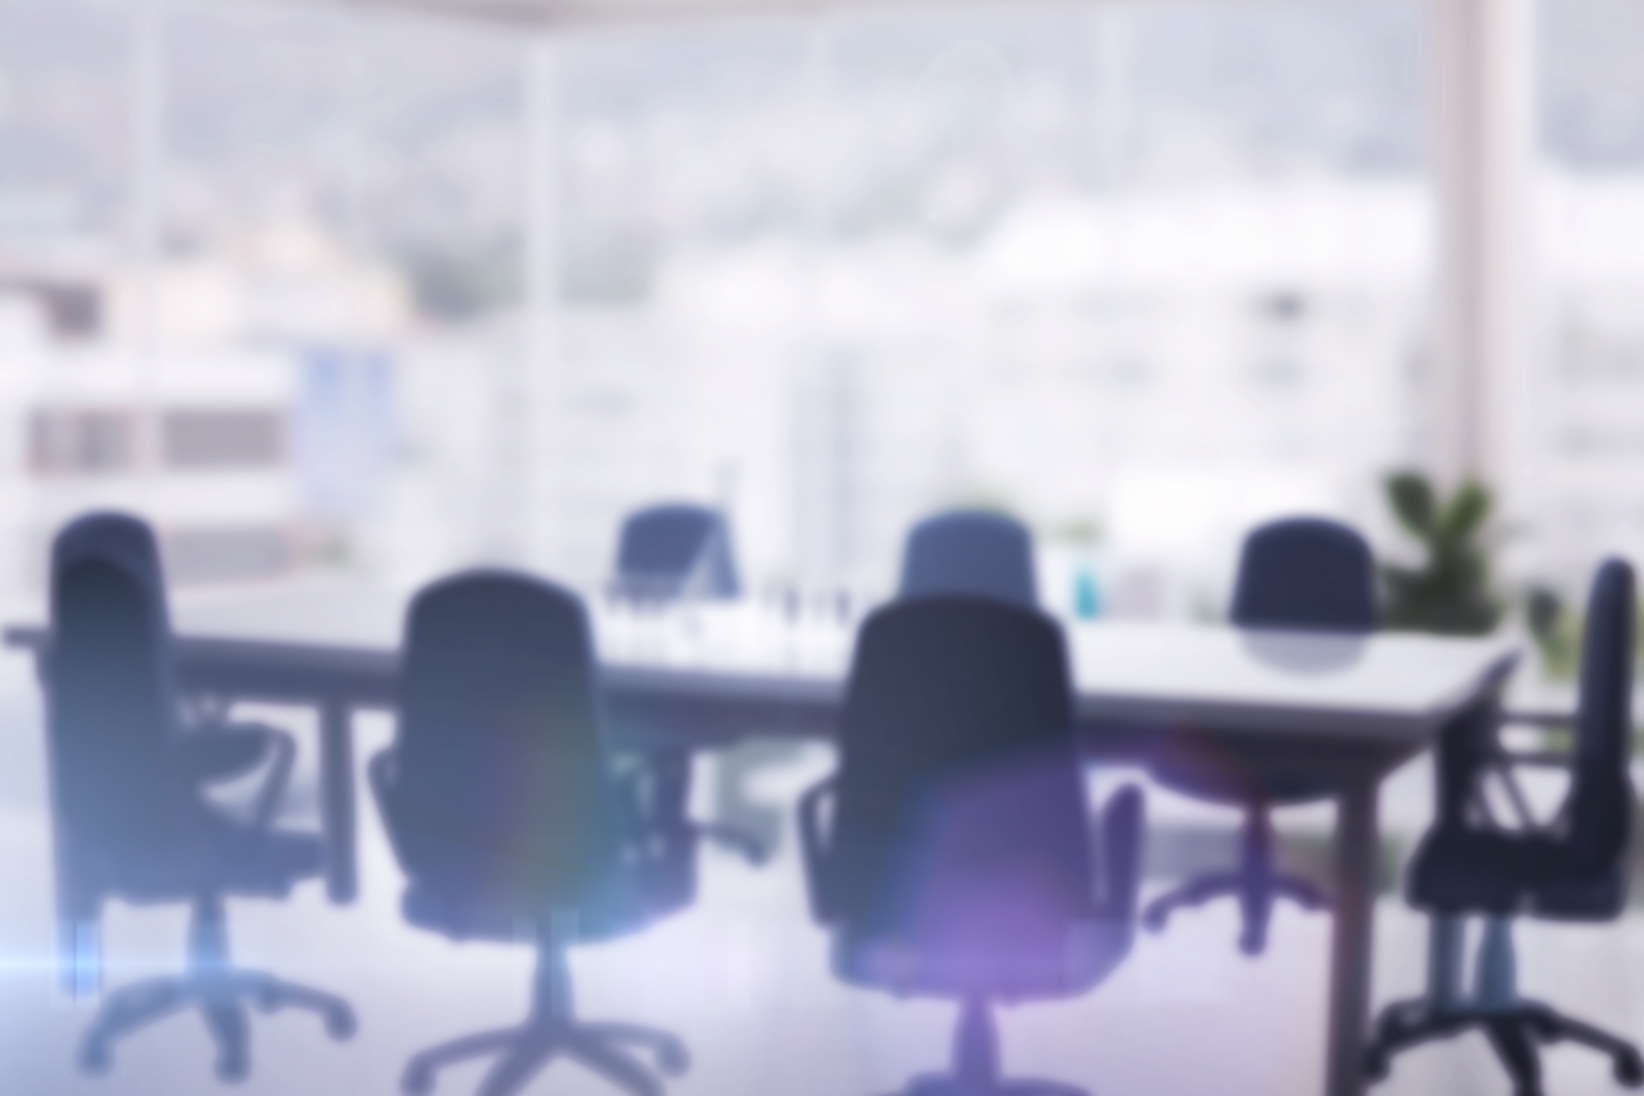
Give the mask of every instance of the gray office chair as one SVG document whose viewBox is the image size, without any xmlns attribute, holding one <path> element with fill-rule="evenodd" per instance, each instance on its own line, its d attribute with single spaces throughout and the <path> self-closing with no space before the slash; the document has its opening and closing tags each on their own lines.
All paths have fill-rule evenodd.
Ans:
<svg viewBox="0 0 1644 1096">
<path fill-rule="evenodd" d="M 687 599 L 729 600 L 741 596 L 734 547 L 728 523 L 719 511 L 691 503 L 659 503 L 634 511 L 624 519 L 619 535 L 610 592 L 617 597 L 650 609 Z M 693 822 L 700 835 L 734 852 L 756 867 L 770 860 L 780 838 L 780 816 L 742 794 L 742 788 L 753 771 L 769 763 L 786 760 L 795 754 L 790 744 L 762 743 L 740 750 L 733 771 L 722 773 L 720 813 L 725 820 Z M 651 750 L 646 754 L 648 766 L 667 766 L 681 786 L 681 796 L 690 795 L 691 759 L 687 752 Z"/>
<path fill-rule="evenodd" d="M 1149 770 L 1163 785 L 1190 795 L 1241 806 L 1246 811 L 1238 868 L 1199 876 L 1148 903 L 1143 919 L 1150 929 L 1160 931 L 1175 910 L 1226 895 L 1236 896 L 1242 905 L 1241 949 L 1252 956 L 1264 951 L 1273 902 L 1285 896 L 1308 909 L 1323 909 L 1328 900 L 1311 882 L 1275 870 L 1270 807 L 1327 798 L 1335 792 L 1334 786 L 1300 771 L 1268 775 L 1200 742 L 1153 758 Z M 1355 530 L 1324 519 L 1298 518 L 1269 523 L 1248 534 L 1242 551 L 1231 616 L 1235 626 L 1354 635 L 1370 633 L 1376 622 L 1373 560 L 1367 544 Z"/>
<path fill-rule="evenodd" d="M 245 1077 L 251 1068 L 246 1003 L 264 1010 L 289 1006 L 318 1012 L 333 1038 L 346 1038 L 356 1028 L 352 1009 L 339 997 L 230 965 L 223 899 L 226 895 L 283 898 L 297 881 L 320 874 L 321 846 L 313 835 L 286 832 L 273 825 L 295 753 L 290 736 L 259 724 L 185 726 L 180 716 L 163 587 L 153 534 L 139 518 L 103 512 L 76 520 L 59 533 L 53 548 L 51 588 L 52 634 L 45 689 L 64 972 L 73 994 L 94 988 L 98 976 L 97 923 L 102 902 L 113 896 L 137 903 L 191 902 L 188 974 L 141 981 L 108 994 L 82 1040 L 78 1063 L 89 1072 L 107 1070 L 116 1040 L 183 1008 L 198 1009 L 218 1049 L 217 1074 L 227 1081 Z M 202 786 L 253 772 L 265 765 L 264 783 L 246 818 L 232 817 L 203 798 Z"/>
<path fill-rule="evenodd" d="M 671 600 L 685 597 L 734 598 L 741 594 L 729 527 L 721 512 L 691 503 L 661 503 L 633 512 L 625 518 L 619 537 L 612 585 L 614 593 L 635 600 Z"/>
<path fill-rule="evenodd" d="M 429 1093 L 440 1069 L 471 1057 L 498 1056 L 478 1090 L 479 1096 L 511 1096 L 556 1056 L 572 1059 L 634 1096 L 660 1096 L 661 1081 L 629 1048 L 647 1051 L 663 1074 L 679 1074 L 689 1065 L 685 1047 L 672 1035 L 633 1024 L 582 1022 L 574 1014 L 566 952 L 575 945 L 626 936 L 689 904 L 696 889 L 696 834 L 686 821 L 675 775 L 632 769 L 618 777 L 608 750 L 602 701 L 586 615 L 577 595 L 542 580 L 503 571 L 475 571 L 437 582 L 419 593 L 408 612 L 395 744 L 372 760 L 369 774 L 398 862 L 409 880 L 402 904 L 407 921 L 457 940 L 533 941 L 539 954 L 531 1013 L 520 1026 L 461 1038 L 413 1056 L 402 1078 L 406 1094 Z"/>
<path fill-rule="evenodd" d="M 1633 742 L 1631 707 L 1636 615 L 1633 569 L 1622 560 L 1609 560 L 1598 570 L 1589 600 L 1572 752 L 1516 754 L 1504 748 L 1497 731 L 1506 722 L 1492 701 L 1448 727 L 1439 748 L 1437 821 L 1419 845 L 1408 872 L 1408 900 L 1431 915 L 1427 990 L 1423 997 L 1388 1005 L 1379 1019 L 1366 1059 L 1367 1075 L 1376 1080 L 1387 1075 L 1393 1055 L 1413 1045 L 1476 1028 L 1486 1035 L 1513 1080 L 1515 1096 L 1542 1096 L 1538 1045 L 1567 1039 L 1610 1056 L 1615 1079 L 1632 1088 L 1644 1084 L 1644 1060 L 1633 1043 L 1517 994 L 1511 932 L 1512 920 L 1521 914 L 1560 921 L 1610 921 L 1621 915 L 1626 903 L 1627 852 L 1634 796 L 1629 774 Z M 1514 769 L 1525 765 L 1563 768 L 1571 775 L 1566 801 L 1550 822 L 1536 819 L 1513 779 Z M 1472 994 L 1462 992 L 1463 926 L 1468 914 L 1486 918 Z M 1501 780 L 1517 817 L 1511 826 L 1496 819 L 1483 792 L 1492 778 Z"/>
<path fill-rule="evenodd" d="M 838 775 L 808 792 L 799 807 L 804 860 L 813 914 L 832 933 L 833 971 L 845 981 L 898 994 L 952 998 L 962 1003 L 951 1072 L 914 1079 L 907 1096 L 1085 1096 L 1077 1086 L 1047 1081 L 1009 1081 L 1000 1077 L 993 1002 L 1078 996 L 1105 979 L 1131 947 L 1142 823 L 1141 795 L 1132 787 L 1117 793 L 1103 813 L 1101 875 L 1095 870 L 1082 761 L 1075 742 L 1069 676 L 1061 632 L 1050 618 L 991 598 L 930 596 L 894 603 L 869 617 L 856 648 L 842 723 Z"/>
<path fill-rule="evenodd" d="M 957 510 L 938 514 L 916 524 L 906 539 L 898 596 L 903 598 L 944 594 L 965 594 L 988 597 L 1029 608 L 1038 606 L 1032 535 L 1019 521 L 1004 515 L 985 511 Z"/>
</svg>

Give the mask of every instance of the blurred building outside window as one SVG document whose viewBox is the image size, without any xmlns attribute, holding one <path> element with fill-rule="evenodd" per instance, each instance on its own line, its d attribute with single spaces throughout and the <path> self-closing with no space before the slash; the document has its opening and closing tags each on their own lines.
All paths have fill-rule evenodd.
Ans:
<svg viewBox="0 0 1644 1096">
<path fill-rule="evenodd" d="M 955 503 L 1007 506 L 1034 525 L 1046 546 L 1046 597 L 1065 609 L 1071 567 L 1094 564 L 1107 612 L 1214 614 L 1243 528 L 1280 511 L 1319 510 L 1353 519 L 1397 551 L 1378 483 L 1386 470 L 1432 457 L 1435 222 L 1427 5 L 1409 2 L 1130 4 L 962 9 L 569 32 L 540 43 L 515 30 L 425 17 L 249 0 L 6 0 L 0 18 L 0 373 L 17 420 L 0 431 L 6 541 L 31 546 L 88 505 L 130 505 L 169 529 L 279 534 L 224 575 L 349 571 L 401 583 L 482 559 L 519 562 L 589 586 L 603 576 L 620 514 L 659 497 L 705 498 L 730 509 L 752 584 L 888 588 L 902 531 L 921 513 Z M 1640 426 L 1629 221 L 1644 204 L 1635 148 L 1644 96 L 1624 62 L 1635 16 L 1617 0 L 1575 0 L 1539 9 L 1543 332 L 1507 419 L 1509 572 L 1572 582 L 1597 547 L 1644 540 Z M 9 588 L 38 578 L 20 547 L 0 557 Z"/>
</svg>

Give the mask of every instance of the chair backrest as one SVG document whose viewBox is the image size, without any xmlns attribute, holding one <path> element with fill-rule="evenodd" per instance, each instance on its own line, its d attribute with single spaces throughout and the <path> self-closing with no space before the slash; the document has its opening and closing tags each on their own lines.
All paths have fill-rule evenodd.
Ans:
<svg viewBox="0 0 1644 1096">
<path fill-rule="evenodd" d="M 548 906 L 574 906 L 616 856 L 615 793 L 607 770 L 596 668 L 584 606 L 573 592 L 530 576 L 496 570 L 461 573 L 427 587 L 413 600 L 406 621 L 390 818 L 396 850 L 408 875 L 428 885 L 538 898 Z"/>
<path fill-rule="evenodd" d="M 929 597 L 897 602 L 878 610 L 865 622 L 856 648 L 840 738 L 841 757 L 827 868 L 818 882 L 817 907 L 829 921 L 867 931 L 920 936 L 944 923 L 977 926 L 1003 943 L 1043 937 L 1043 926 L 1088 918 L 1094 909 L 1089 816 L 1074 738 L 1069 675 L 1061 631 L 1039 612 L 977 597 Z"/>
<path fill-rule="evenodd" d="M 1237 626 L 1368 633 L 1376 628 L 1375 577 L 1373 557 L 1363 537 L 1345 524 L 1318 518 L 1293 518 L 1268 523 L 1252 531 L 1244 540 L 1230 619 Z"/>
<path fill-rule="evenodd" d="M 1590 589 L 1583 647 L 1574 762 L 1568 807 L 1569 827 L 1567 842 L 1571 855 L 1585 867 L 1597 869 L 1611 865 L 1623 855 L 1629 833 L 1632 798 L 1629 770 L 1632 748 L 1631 698 L 1635 635 L 1635 579 L 1629 563 L 1612 558 L 1600 566 Z"/>
<path fill-rule="evenodd" d="M 153 533 L 141 519 L 118 513 L 95 513 L 71 522 L 56 537 L 52 551 L 50 601 L 52 632 L 46 687 L 54 811 L 70 858 L 82 866 L 93 859 L 120 860 L 158 849 L 176 839 L 200 805 L 171 765 L 170 748 L 178 715 L 164 588 Z"/>
<path fill-rule="evenodd" d="M 632 596 L 667 599 L 691 594 L 716 598 L 735 598 L 740 588 L 728 525 L 720 511 L 693 504 L 673 503 L 648 507 L 630 514 L 624 521 L 619 539 L 616 563 L 616 587 Z"/>
<path fill-rule="evenodd" d="M 1032 538 L 1027 529 L 1013 518 L 992 512 L 957 510 L 932 516 L 918 523 L 909 533 L 905 545 L 899 591 L 902 598 L 938 594 L 965 594 L 988 597 L 1027 608 L 1038 606 Z"/>
</svg>

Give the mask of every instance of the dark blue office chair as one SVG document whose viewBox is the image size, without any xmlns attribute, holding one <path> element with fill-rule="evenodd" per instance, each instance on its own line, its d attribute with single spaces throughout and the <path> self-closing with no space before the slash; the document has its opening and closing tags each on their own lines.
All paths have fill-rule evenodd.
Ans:
<svg viewBox="0 0 1644 1096">
<path fill-rule="evenodd" d="M 1264 951 L 1273 901 L 1282 895 L 1311 910 L 1326 906 L 1326 898 L 1311 882 L 1275 871 L 1270 807 L 1325 798 L 1335 793 L 1334 786 L 1300 771 L 1275 777 L 1214 750 L 1207 742 L 1193 740 L 1151 760 L 1151 772 L 1163 785 L 1190 795 L 1240 805 L 1246 810 L 1238 869 L 1199 876 L 1149 903 L 1143 919 L 1152 930 L 1159 931 L 1177 908 L 1198 905 L 1221 895 L 1237 895 L 1242 907 L 1241 949 L 1252 956 Z M 1369 634 L 1376 626 L 1374 563 L 1364 538 L 1347 526 L 1323 519 L 1295 518 L 1262 525 L 1245 538 L 1230 618 L 1237 627 L 1347 634 Z"/>
<path fill-rule="evenodd" d="M 909 533 L 905 544 L 899 591 L 901 598 L 940 594 L 966 594 L 991 597 L 1012 604 L 1033 608 L 1038 604 L 1032 537 L 1023 524 L 1005 515 L 981 511 L 955 510 L 933 516 L 918 523 Z"/>
<path fill-rule="evenodd" d="M 1096 878 L 1081 759 L 1075 742 L 1069 677 L 1062 635 L 1053 621 L 1034 611 L 976 597 L 929 597 L 894 603 L 869 617 L 858 640 L 843 719 L 838 773 L 802 798 L 800 824 L 813 913 L 833 934 L 833 970 L 846 981 L 903 995 L 952 997 L 962 1002 L 951 1074 L 917 1078 L 906 1091 L 917 1096 L 1082 1096 L 1082 1090 L 1063 1083 L 1001 1080 L 992 1001 L 1078 996 L 1103 980 L 1128 951 L 1133 933 L 1142 804 L 1134 787 L 1117 793 L 1103 814 L 1102 880 Z"/>
<path fill-rule="evenodd" d="M 1510 932 L 1513 917 L 1520 914 L 1565 921 L 1606 921 L 1618 917 L 1626 902 L 1626 865 L 1633 799 L 1629 770 L 1633 739 L 1631 709 L 1635 616 L 1634 575 L 1628 563 L 1610 559 L 1598 570 L 1589 598 L 1574 737 L 1569 755 L 1508 752 L 1497 733 L 1504 720 L 1492 701 L 1446 730 L 1439 753 L 1437 820 L 1418 848 L 1406 878 L 1410 903 L 1432 915 L 1426 996 L 1390 1005 L 1380 1017 L 1367 1057 L 1367 1073 L 1376 1080 L 1386 1075 L 1392 1055 L 1415 1044 L 1478 1027 L 1487 1036 L 1513 1080 L 1516 1096 L 1541 1096 L 1538 1044 L 1567 1039 L 1610 1055 L 1616 1079 L 1629 1086 L 1644 1084 L 1644 1063 L 1635 1045 L 1517 994 Z M 1568 770 L 1570 783 L 1561 811 L 1549 822 L 1536 821 L 1512 778 L 1520 765 L 1551 765 Z M 1462 993 L 1462 948 L 1466 915 L 1486 917 L 1471 997 Z M 1483 791 L 1491 777 L 1501 780 L 1518 817 L 1512 828 L 1495 820 Z"/>
<path fill-rule="evenodd" d="M 631 514 L 624 520 L 619 539 L 613 588 L 619 595 L 638 601 L 669 600 L 685 597 L 735 598 L 741 593 L 729 529 L 721 512 L 695 504 L 669 503 L 647 507 Z"/>
<path fill-rule="evenodd" d="M 246 1001 L 263 1009 L 291 1006 L 319 1012 L 333 1037 L 349 1036 L 356 1024 L 349 1006 L 339 998 L 229 965 L 223 896 L 284 897 L 296 881 L 319 874 L 322 848 L 314 836 L 283 832 L 273 825 L 295 752 L 290 738 L 273 728 L 251 725 L 184 725 L 177 693 L 164 591 L 153 535 L 141 519 L 101 512 L 81 518 L 60 531 L 53 548 L 51 587 L 52 638 L 45 685 L 64 972 L 71 994 L 94 989 L 100 973 L 96 934 L 101 904 L 112 896 L 138 903 L 185 901 L 193 903 L 187 975 L 142 981 L 109 994 L 83 1038 L 78 1061 L 89 1072 L 109 1068 L 114 1041 L 181 1008 L 198 1008 L 218 1049 L 217 1074 L 227 1080 L 242 1078 L 250 1071 Z M 246 818 L 232 817 L 203 798 L 202 785 L 251 773 L 265 763 L 267 776 Z"/>
<path fill-rule="evenodd" d="M 396 743 L 372 760 L 370 776 L 398 861 L 409 879 L 402 908 L 409 922 L 455 939 L 535 940 L 539 957 L 531 1015 L 518 1027 L 469 1036 L 417 1054 L 401 1080 L 405 1093 L 428 1093 L 440 1068 L 471 1057 L 500 1055 L 479 1088 L 480 1096 L 506 1096 L 519 1090 L 556 1055 L 574 1059 L 634 1096 L 658 1096 L 662 1083 L 626 1047 L 647 1049 L 665 1074 L 680 1073 L 688 1065 L 684 1046 L 672 1035 L 632 1025 L 581 1022 L 574 1018 L 566 953 L 570 946 L 629 934 L 689 904 L 695 893 L 695 832 L 684 823 L 678 784 L 665 773 L 651 780 L 633 771 L 622 781 L 613 774 L 589 629 L 583 606 L 574 594 L 545 581 L 502 571 L 475 571 L 434 583 L 415 598 L 407 618 Z"/>
</svg>

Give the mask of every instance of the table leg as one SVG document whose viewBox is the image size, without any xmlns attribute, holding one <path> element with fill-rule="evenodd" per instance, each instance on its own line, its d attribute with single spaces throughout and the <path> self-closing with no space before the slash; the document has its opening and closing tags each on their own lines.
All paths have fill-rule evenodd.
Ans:
<svg viewBox="0 0 1644 1096">
<path fill-rule="evenodd" d="M 320 705 L 320 780 L 325 876 L 328 897 L 335 904 L 352 903 L 357 891 L 355 832 L 354 775 L 352 712 L 346 700 L 332 697 Z"/>
<path fill-rule="evenodd" d="M 1367 1088 L 1364 1064 L 1365 1043 L 1369 1020 L 1374 901 L 1378 879 L 1377 803 L 1378 781 L 1373 778 L 1349 783 L 1339 798 L 1335 837 L 1336 885 L 1333 926 L 1326 1071 L 1326 1096 L 1360 1096 Z"/>
</svg>

